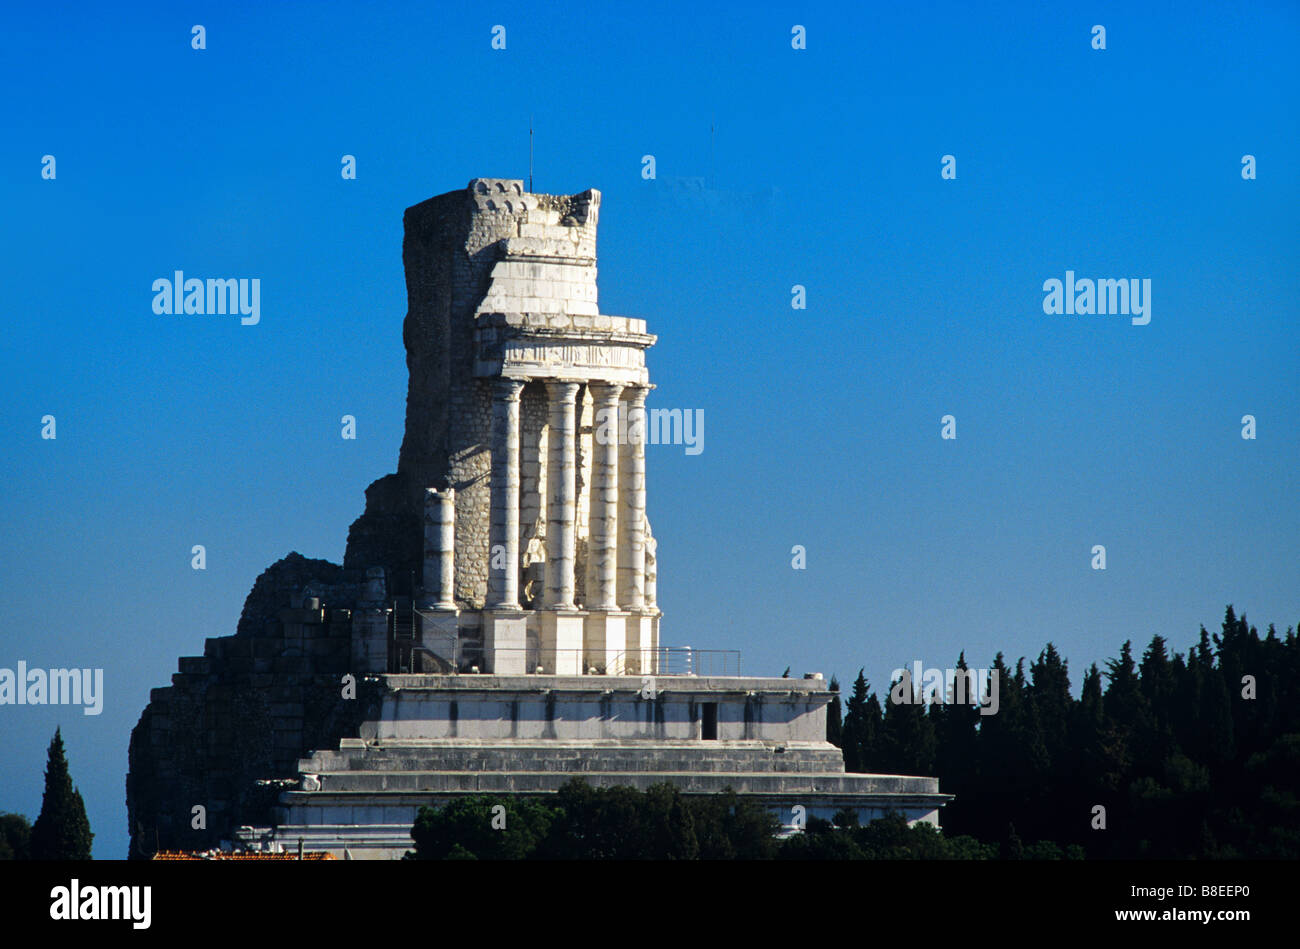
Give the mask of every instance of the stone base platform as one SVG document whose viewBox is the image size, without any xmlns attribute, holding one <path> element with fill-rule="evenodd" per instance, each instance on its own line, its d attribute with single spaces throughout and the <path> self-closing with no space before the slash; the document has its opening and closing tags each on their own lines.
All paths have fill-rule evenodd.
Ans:
<svg viewBox="0 0 1300 949">
<path fill-rule="evenodd" d="M 819 680 L 659 677 L 651 684 L 638 677 L 580 676 L 402 676 L 387 676 L 378 714 L 362 723 L 360 738 L 342 740 L 337 749 L 318 751 L 299 762 L 300 788 L 281 794 L 274 832 L 247 828 L 238 836 L 246 844 L 274 842 L 286 848 L 303 846 L 357 859 L 397 859 L 413 846 L 409 834 L 420 806 L 440 806 L 459 797 L 481 794 L 547 796 L 576 776 L 596 787 L 627 786 L 642 789 L 668 781 L 688 795 L 714 794 L 730 789 L 769 808 L 791 833 L 798 805 L 806 815 L 830 819 L 839 809 L 851 808 L 864 823 L 891 811 L 938 826 L 938 811 L 952 796 L 939 792 L 937 777 L 845 774 L 840 751 L 822 739 L 827 693 Z"/>
</svg>

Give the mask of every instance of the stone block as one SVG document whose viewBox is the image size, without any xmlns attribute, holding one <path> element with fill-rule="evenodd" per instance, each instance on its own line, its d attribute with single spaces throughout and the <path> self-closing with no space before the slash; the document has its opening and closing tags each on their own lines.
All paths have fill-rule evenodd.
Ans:
<svg viewBox="0 0 1300 949">
<path fill-rule="evenodd" d="M 282 654 L 285 648 L 285 640 L 260 639 L 256 639 L 251 642 L 252 648 L 252 654 L 253 658 L 273 658 Z"/>
<path fill-rule="evenodd" d="M 585 614 L 577 611 L 571 612 L 541 611 L 539 629 L 540 663 L 545 673 L 556 675 L 580 675 L 584 671 L 581 667 L 583 656 L 583 639 Z"/>
<path fill-rule="evenodd" d="M 211 660 L 206 657 L 181 657 L 179 660 L 179 671 L 184 674 L 206 675 L 210 673 L 211 669 Z"/>
<path fill-rule="evenodd" d="M 526 672 L 527 650 L 527 618 L 523 613 L 486 611 L 483 615 L 483 651 L 485 671 L 494 674 L 522 674 Z"/>
<path fill-rule="evenodd" d="M 600 674 L 621 675 L 626 673 L 626 655 L 627 613 L 611 612 L 590 612 L 584 620 L 584 673 L 594 667 Z"/>
<path fill-rule="evenodd" d="M 644 612 L 626 613 L 624 617 L 625 629 L 625 654 L 624 673 L 631 675 L 650 675 L 658 673 L 658 659 L 654 634 L 654 617 Z"/>
</svg>

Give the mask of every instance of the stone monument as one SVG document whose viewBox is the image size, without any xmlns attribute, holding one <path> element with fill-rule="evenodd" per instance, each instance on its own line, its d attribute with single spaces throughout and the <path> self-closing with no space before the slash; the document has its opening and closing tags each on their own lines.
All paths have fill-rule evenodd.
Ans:
<svg viewBox="0 0 1300 949">
<path fill-rule="evenodd" d="M 409 376 L 405 433 L 396 471 L 367 488 L 365 512 L 351 527 L 342 567 L 292 554 L 258 577 L 234 637 L 209 641 L 203 658 L 182 659 L 171 688 L 156 690 L 132 737 L 128 798 L 134 850 L 195 848 L 223 837 L 257 848 L 283 841 L 354 857 L 398 857 L 412 845 L 408 834 L 419 807 L 471 793 L 548 794 L 577 774 L 596 784 L 648 785 L 668 779 L 689 794 L 733 790 L 759 799 L 789 823 L 795 804 L 823 817 L 850 806 L 866 820 L 892 809 L 934 823 L 945 800 L 934 778 L 845 774 L 840 752 L 825 740 L 825 710 L 832 697 L 819 675 L 799 679 L 742 677 L 737 654 L 661 645 L 654 542 L 646 514 L 646 352 L 655 342 L 642 320 L 601 314 L 596 295 L 596 233 L 601 195 L 596 190 L 565 196 L 530 193 L 519 180 L 482 178 L 406 210 L 403 253 L 409 301 L 403 332 Z M 196 802 L 208 807 L 210 830 L 196 834 L 187 817 Z M 353 678 L 355 698 L 340 697 L 345 675 Z"/>
</svg>

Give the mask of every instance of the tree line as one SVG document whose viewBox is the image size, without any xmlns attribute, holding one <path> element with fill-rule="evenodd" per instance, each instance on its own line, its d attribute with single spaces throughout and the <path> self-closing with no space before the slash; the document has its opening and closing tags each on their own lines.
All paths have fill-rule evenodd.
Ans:
<svg viewBox="0 0 1300 949">
<path fill-rule="evenodd" d="M 1011 669 L 1000 652 L 994 661 L 999 691 L 996 714 L 982 715 L 974 704 L 926 702 L 914 682 L 911 702 L 878 699 L 860 670 L 842 710 L 837 692 L 828 717 L 828 739 L 841 748 L 848 771 L 938 775 L 941 790 L 957 796 L 940 814 L 946 831 L 998 845 L 999 852 L 1017 854 L 1021 839 L 1047 841 L 1063 852 L 1077 846 L 1091 858 L 1223 859 L 1300 857 L 1300 644 L 1293 628 L 1280 637 L 1271 624 L 1264 637 L 1229 605 L 1220 632 L 1210 635 L 1202 625 L 1198 640 L 1184 652 L 1171 652 L 1165 637 L 1155 635 L 1139 658 L 1128 640 L 1101 671 L 1094 662 L 1084 674 L 1078 699 L 1073 696 L 1067 662 L 1049 642 L 1027 669 L 1023 657 Z M 963 652 L 955 668 L 968 669 Z"/>
</svg>

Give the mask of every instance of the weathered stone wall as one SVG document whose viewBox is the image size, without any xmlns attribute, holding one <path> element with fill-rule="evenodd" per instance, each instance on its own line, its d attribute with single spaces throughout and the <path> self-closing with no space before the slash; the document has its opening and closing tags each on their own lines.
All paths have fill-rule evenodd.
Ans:
<svg viewBox="0 0 1300 949">
<path fill-rule="evenodd" d="M 150 700 L 131 736 L 126 790 L 132 857 L 141 857 L 160 849 L 205 849 L 231 837 L 239 824 L 265 822 L 278 789 L 258 786 L 258 780 L 294 777 L 298 760 L 313 749 L 335 747 L 340 738 L 355 734 L 372 698 L 365 683 L 358 683 L 357 700 L 342 699 L 342 676 L 350 670 L 351 604 L 356 598 L 356 587 L 342 581 L 342 567 L 293 553 L 258 577 L 245 603 L 236 635 L 206 640 L 203 657 L 183 657 L 169 687 L 151 690 Z M 194 828 L 194 806 L 204 807 L 206 828 Z M 320 597 L 320 608 L 304 608 L 303 595 Z"/>
<path fill-rule="evenodd" d="M 396 473 L 377 480 L 366 492 L 366 510 L 350 530 L 344 566 L 353 579 L 373 565 L 387 568 L 393 595 L 413 596 L 421 578 L 423 490 L 448 485 L 456 490 L 455 599 L 462 609 L 481 609 L 486 599 L 489 558 L 492 383 L 475 375 L 475 331 L 477 315 L 502 307 L 524 307 L 532 314 L 568 314 L 587 321 L 597 320 L 595 245 L 599 198 L 596 192 L 559 196 L 525 193 L 520 180 L 475 178 L 466 189 L 434 197 L 406 210 L 403 252 L 409 306 L 403 328 L 409 374 L 405 433 Z M 545 393 L 539 382 L 526 386 L 522 408 L 524 451 L 520 550 L 527 555 L 530 541 L 544 539 L 545 474 L 530 465 L 546 422 Z M 580 264 L 503 262 L 506 242 L 514 249 L 570 258 Z M 585 548 L 585 493 L 581 493 L 579 548 Z M 583 585 L 583 557 L 578 557 L 577 584 Z M 590 462 L 590 431 L 582 453 Z M 536 543 L 533 556 L 540 559 L 544 548 Z M 585 486 L 588 474 L 579 472 L 579 484 Z"/>
</svg>

